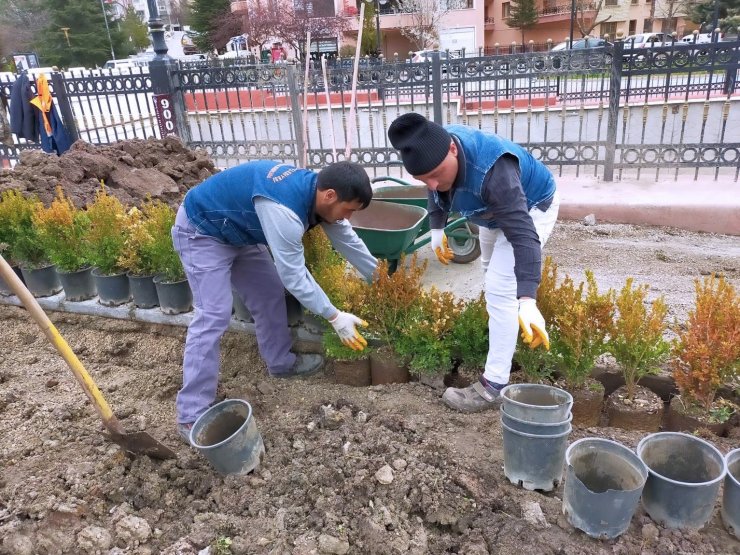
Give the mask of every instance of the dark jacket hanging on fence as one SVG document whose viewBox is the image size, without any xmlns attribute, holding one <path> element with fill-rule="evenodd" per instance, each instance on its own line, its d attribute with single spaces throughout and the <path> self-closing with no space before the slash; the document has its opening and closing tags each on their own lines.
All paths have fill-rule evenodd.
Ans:
<svg viewBox="0 0 740 555">
<path fill-rule="evenodd" d="M 37 109 L 40 119 L 40 133 L 42 150 L 49 153 L 54 152 L 60 155 L 70 148 L 71 144 L 71 139 L 54 105 L 46 76 L 42 74 L 37 79 L 37 87 L 38 95 L 31 100 L 31 104 Z"/>
<path fill-rule="evenodd" d="M 25 73 L 21 73 L 18 77 L 12 87 L 10 101 L 10 120 L 11 130 L 18 138 L 22 138 L 32 142 L 38 142 L 40 133 L 40 114 L 37 109 L 30 104 L 33 96 L 29 78 Z"/>
</svg>

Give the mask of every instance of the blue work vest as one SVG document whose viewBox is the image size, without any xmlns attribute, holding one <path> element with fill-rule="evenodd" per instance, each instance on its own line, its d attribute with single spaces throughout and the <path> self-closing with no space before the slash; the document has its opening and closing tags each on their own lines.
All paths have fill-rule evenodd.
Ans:
<svg viewBox="0 0 740 555">
<path fill-rule="evenodd" d="M 184 201 L 185 210 L 189 220 L 200 233 L 210 236 L 224 243 L 235 246 L 266 244 L 266 239 L 255 210 L 254 201 L 256 197 L 266 197 L 292 210 L 307 229 L 314 208 L 317 173 L 275 161 L 265 161 L 248 162 L 213 175 L 187 192 Z"/>
<path fill-rule="evenodd" d="M 481 195 L 485 177 L 495 163 L 503 154 L 514 155 L 518 160 L 520 171 L 520 181 L 527 200 L 528 209 L 552 198 L 555 192 L 555 182 L 549 170 L 521 146 L 494 134 L 459 125 L 449 125 L 444 128 L 458 140 L 464 153 L 465 161 L 465 180 L 453 189 L 450 202 L 444 203 L 435 190 L 434 195 L 435 204 L 447 212 L 458 212 L 477 225 L 489 228 L 498 227 Z"/>
</svg>

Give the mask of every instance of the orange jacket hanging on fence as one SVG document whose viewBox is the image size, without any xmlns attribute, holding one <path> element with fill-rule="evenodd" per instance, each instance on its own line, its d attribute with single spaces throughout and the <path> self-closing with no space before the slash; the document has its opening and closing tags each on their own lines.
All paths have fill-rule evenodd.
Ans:
<svg viewBox="0 0 740 555">
<path fill-rule="evenodd" d="M 38 96 L 33 99 L 29 102 L 40 110 L 42 115 L 45 129 L 48 135 L 52 135 L 52 127 L 48 115 L 52 108 L 52 97 L 50 92 L 47 78 L 43 73 L 38 76 L 36 84 Z"/>
</svg>

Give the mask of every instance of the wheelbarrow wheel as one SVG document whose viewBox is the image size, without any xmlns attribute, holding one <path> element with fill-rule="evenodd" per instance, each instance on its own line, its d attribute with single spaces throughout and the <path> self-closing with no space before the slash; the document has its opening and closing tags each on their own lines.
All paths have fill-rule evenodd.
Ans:
<svg viewBox="0 0 740 555">
<path fill-rule="evenodd" d="M 448 245 L 454 254 L 453 263 L 465 264 L 476 260 L 481 255 L 480 245 L 478 237 L 478 225 L 468 223 L 466 226 L 470 232 L 469 236 L 463 238 L 448 236 Z M 461 230 L 466 228 L 460 228 Z"/>
</svg>

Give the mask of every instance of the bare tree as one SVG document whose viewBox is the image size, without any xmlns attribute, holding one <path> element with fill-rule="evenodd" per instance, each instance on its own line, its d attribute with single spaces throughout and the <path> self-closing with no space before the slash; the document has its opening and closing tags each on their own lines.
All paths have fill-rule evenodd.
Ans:
<svg viewBox="0 0 740 555">
<path fill-rule="evenodd" d="M 312 17 L 310 12 L 301 6 L 285 0 L 280 8 L 280 17 L 279 30 L 275 33 L 293 47 L 296 52 L 305 53 L 307 34 L 310 30 L 312 40 L 327 38 L 335 39 L 349 27 L 349 20 L 343 15 L 338 15 L 318 17 Z"/>
<path fill-rule="evenodd" d="M 49 23 L 48 10 L 42 9 L 38 0 L 0 0 L 0 53 L 0 57 L 8 56 L 13 52 L 22 52 L 31 50 L 35 39 L 43 35 L 43 31 Z"/>
<path fill-rule="evenodd" d="M 212 30 L 209 34 L 210 40 L 214 47 L 220 50 L 226 46 L 231 37 L 237 36 L 242 33 L 242 22 L 241 17 L 234 13 L 227 11 L 221 13 L 214 21 L 214 25 Z"/>
<path fill-rule="evenodd" d="M 400 28 L 401 34 L 410 41 L 416 50 L 421 50 L 434 47 L 439 45 L 439 29 L 442 18 L 452 9 L 457 9 L 461 3 L 457 0 L 399 0 L 401 11 L 407 13 L 407 18 L 412 22 L 408 25 Z"/>
<path fill-rule="evenodd" d="M 599 0 L 595 3 L 591 0 L 577 0 L 576 9 L 577 13 L 576 22 L 582 37 L 590 36 L 594 28 L 608 21 L 612 18 L 611 14 L 605 17 L 599 18 L 599 14 L 604 6 L 604 0 Z M 586 15 L 587 11 L 589 15 L 587 19 Z"/>
<path fill-rule="evenodd" d="M 267 43 L 276 37 L 281 35 L 284 16 L 283 18 L 276 3 L 263 0 L 255 3 L 251 3 L 248 12 L 244 17 L 242 26 L 243 30 L 248 36 L 249 43 L 254 46 L 258 46 L 261 51 Z M 283 8 L 289 8 L 289 6 L 283 6 Z"/>
<path fill-rule="evenodd" d="M 659 19 L 663 19 L 662 27 L 661 31 L 665 33 L 670 33 L 676 30 L 674 24 L 677 17 L 688 13 L 690 6 L 690 0 L 655 0 L 655 13 Z"/>
</svg>

